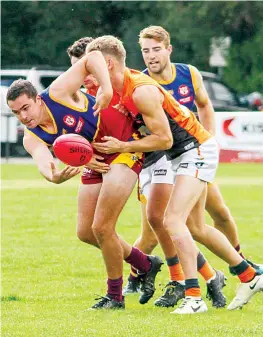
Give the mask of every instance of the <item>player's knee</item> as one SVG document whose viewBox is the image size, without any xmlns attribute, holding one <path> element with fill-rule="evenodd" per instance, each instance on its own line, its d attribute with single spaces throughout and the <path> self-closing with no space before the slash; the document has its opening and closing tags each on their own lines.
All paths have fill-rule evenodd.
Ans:
<svg viewBox="0 0 263 337">
<path fill-rule="evenodd" d="M 77 233 L 76 233 L 79 240 L 88 244 L 92 245 L 97 246 L 97 242 L 93 235 L 92 231 L 83 230 L 82 228 L 77 228 Z"/>
<path fill-rule="evenodd" d="M 157 229 L 163 227 L 163 214 L 161 214 L 157 212 L 148 212 L 147 215 L 148 220 L 150 224 L 153 229 Z"/>
<path fill-rule="evenodd" d="M 231 217 L 231 216 L 230 212 L 228 208 L 225 204 L 221 204 L 220 206 L 217 206 L 211 215 L 211 216 L 214 221 L 215 222 L 221 224 L 219 223 L 224 223 L 229 221 Z"/>
<path fill-rule="evenodd" d="M 97 223 L 93 223 L 92 228 L 93 233 L 96 238 L 99 241 L 97 242 L 101 242 L 106 238 L 110 237 L 115 232 L 114 229 L 113 230 L 111 226 L 108 226 L 104 224 L 102 225 Z"/>
</svg>

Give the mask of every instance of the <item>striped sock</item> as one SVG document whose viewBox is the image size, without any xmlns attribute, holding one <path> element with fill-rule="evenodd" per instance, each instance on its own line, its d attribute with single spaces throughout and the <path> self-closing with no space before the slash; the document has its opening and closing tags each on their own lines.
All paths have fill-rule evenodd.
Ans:
<svg viewBox="0 0 263 337">
<path fill-rule="evenodd" d="M 205 258 L 203 254 L 200 252 L 199 251 L 197 258 L 197 267 L 198 271 L 203 277 L 208 284 L 216 275 L 216 273 L 215 271 Z"/>
<path fill-rule="evenodd" d="M 241 263 L 236 266 L 234 266 L 232 267 L 236 274 L 239 278 L 242 283 L 247 283 L 251 281 L 256 275 L 256 270 L 252 267 L 244 260 Z"/>
<path fill-rule="evenodd" d="M 184 273 L 181 265 L 179 261 L 178 255 L 175 256 L 171 258 L 166 258 L 166 260 L 168 267 L 171 281 L 178 281 L 181 283 L 185 280 Z"/>
<path fill-rule="evenodd" d="M 197 277 L 194 279 L 186 279 L 185 282 L 185 297 L 189 296 L 192 297 L 196 297 L 201 298 L 201 292 Z"/>
</svg>

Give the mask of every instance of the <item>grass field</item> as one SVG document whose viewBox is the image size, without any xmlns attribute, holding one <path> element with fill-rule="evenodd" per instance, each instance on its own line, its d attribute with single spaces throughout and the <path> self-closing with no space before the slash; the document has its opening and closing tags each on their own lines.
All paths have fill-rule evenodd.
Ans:
<svg viewBox="0 0 263 337">
<path fill-rule="evenodd" d="M 183 317 L 169 314 L 170 309 L 155 308 L 152 300 L 144 306 L 139 304 L 137 296 L 128 297 L 126 301 L 126 310 L 122 312 L 96 312 L 86 310 L 93 304 L 96 294 L 105 295 L 106 276 L 101 256 L 99 251 L 78 241 L 75 234 L 76 212 L 76 198 L 78 187 L 78 178 L 61 185 L 52 185 L 44 180 L 33 165 L 11 165 L 3 164 L 2 170 L 2 336 L 7 337 L 54 337 L 85 337 L 134 337 L 199 336 L 206 337 L 221 336 L 226 337 L 263 336 L 263 293 L 259 294 L 242 310 L 230 312 L 225 309 L 212 309 L 210 303 L 208 314 Z M 226 201 L 238 225 L 243 252 L 254 261 L 263 262 L 263 166 L 258 164 L 220 165 L 217 178 Z M 131 244 L 139 234 L 140 222 L 139 205 L 134 192 L 118 221 L 118 232 Z M 236 278 L 229 276 L 227 265 L 203 248 L 201 249 L 215 267 L 224 271 L 228 278 L 227 285 L 224 289 L 229 303 L 234 296 L 238 282 Z M 159 296 L 168 279 L 168 273 L 165 265 L 157 280 L 157 288 L 154 298 Z M 205 297 L 205 286 L 201 279 L 202 290 Z M 125 265 L 125 275 L 128 276 L 128 265 Z M 159 246 L 155 252 L 162 256 Z"/>
</svg>

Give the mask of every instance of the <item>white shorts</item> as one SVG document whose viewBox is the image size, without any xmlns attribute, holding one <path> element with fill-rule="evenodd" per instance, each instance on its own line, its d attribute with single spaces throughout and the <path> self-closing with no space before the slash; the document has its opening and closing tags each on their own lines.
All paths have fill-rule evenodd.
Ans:
<svg viewBox="0 0 263 337">
<path fill-rule="evenodd" d="M 211 183 L 214 179 L 219 159 L 219 149 L 216 141 L 214 137 L 212 137 L 197 148 L 195 148 L 184 153 L 171 161 L 172 169 L 176 176 L 179 175 L 183 175 L 192 176 L 204 181 Z"/>
<path fill-rule="evenodd" d="M 146 201 L 149 196 L 150 186 L 152 184 L 174 184 L 175 176 L 175 174 L 172 169 L 171 161 L 168 161 L 165 155 L 164 156 L 160 158 L 157 162 L 146 168 L 142 170 L 139 176 L 139 197 L 138 197 L 140 201 L 144 201 L 144 198 L 146 198 Z"/>
</svg>

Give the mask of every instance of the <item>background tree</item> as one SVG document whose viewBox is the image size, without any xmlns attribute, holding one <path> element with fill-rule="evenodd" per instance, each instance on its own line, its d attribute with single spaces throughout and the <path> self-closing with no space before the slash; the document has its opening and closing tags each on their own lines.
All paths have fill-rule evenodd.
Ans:
<svg viewBox="0 0 263 337">
<path fill-rule="evenodd" d="M 69 62 L 66 52 L 67 47 L 73 42 L 83 36 L 96 36 L 110 34 L 120 37 L 123 41 L 128 52 L 127 63 L 131 67 L 143 70 L 144 66 L 138 43 L 138 35 L 141 29 L 149 25 L 163 25 L 171 34 L 171 41 L 174 47 L 172 61 L 190 63 L 202 70 L 211 70 L 209 63 L 211 38 L 230 36 L 232 42 L 229 52 L 228 63 L 223 75 L 225 81 L 240 92 L 263 91 L 263 30 L 262 26 L 263 18 L 263 2 L 230 2 L 214 1 L 210 2 L 198 1 L 185 1 L 181 2 L 169 1 L 87 1 L 83 2 L 71 1 L 3 1 L 2 6 L 2 40 L 1 57 L 3 66 L 48 64 L 54 66 L 68 66 Z"/>
</svg>

